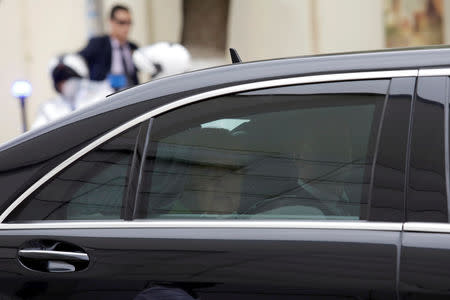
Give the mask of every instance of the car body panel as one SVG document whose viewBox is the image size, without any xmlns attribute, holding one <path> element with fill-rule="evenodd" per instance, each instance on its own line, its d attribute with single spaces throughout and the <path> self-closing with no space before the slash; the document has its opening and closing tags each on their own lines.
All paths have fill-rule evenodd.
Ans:
<svg viewBox="0 0 450 300">
<path fill-rule="evenodd" d="M 448 225 L 448 116 L 449 78 L 445 76 L 435 76 L 431 77 L 418 77 L 417 96 L 414 107 L 413 125 L 410 166 L 409 167 L 409 181 L 407 195 L 405 231 L 402 235 L 402 243 L 400 265 L 399 289 L 403 299 L 441 299 L 448 298 L 450 294 L 448 287 L 450 283 L 450 278 L 445 266 L 449 260 L 450 251 L 449 236 L 444 230 Z M 438 227 L 435 222 L 442 222 Z M 428 224 L 418 222 L 432 222 Z"/>
<path fill-rule="evenodd" d="M 222 95 L 264 88 L 315 82 L 315 77 L 333 81 L 385 78 L 390 80 L 377 139 L 370 194 L 368 221 L 352 222 L 236 222 L 228 221 L 188 223 L 171 220 L 165 222 L 115 221 L 111 222 L 7 223 L 0 224 L 0 296 L 13 299 L 61 299 L 114 299 L 133 298 L 143 291 L 160 286 L 170 290 L 181 289 L 204 299 L 342 299 L 416 299 L 429 296 L 445 297 L 448 292 L 448 275 L 440 269 L 448 259 L 447 233 L 423 232 L 419 229 L 402 231 L 404 221 L 448 222 L 448 127 L 448 77 L 441 76 L 450 66 L 450 48 L 407 50 L 293 58 L 231 65 L 189 73 L 153 81 L 109 96 L 106 101 L 76 113 L 0 146 L 0 206 L 4 219 L 30 187 L 45 176 L 51 176 L 103 142 L 132 126 L 184 105 Z M 75 272 L 55 273 L 32 271 L 19 257 L 19 251 L 34 241 L 49 241 L 76 245 L 91 259 L 87 267 Z M 439 155 L 431 155 L 440 181 L 422 179 L 431 173 L 423 171 L 430 154 L 423 156 L 420 149 L 424 138 L 430 140 Z M 435 198 L 424 195 L 416 197 L 417 185 L 425 182 L 441 195 Z M 431 213 L 427 212 L 427 203 L 432 203 Z M 413 102 L 416 85 L 418 95 Z M 427 77 L 416 79 L 420 73 Z M 140 173 L 136 166 L 133 173 Z"/>
<path fill-rule="evenodd" d="M 1 230 L 2 265 L 0 294 L 7 295 L 16 294 L 34 285 L 36 295 L 40 294 L 50 298 L 64 298 L 77 299 L 114 297 L 115 289 L 126 290 L 129 299 L 142 292 L 149 283 L 181 287 L 191 289 L 205 299 L 218 299 L 232 295 L 234 299 L 258 298 L 264 295 L 279 299 L 288 299 L 292 296 L 327 295 L 324 299 L 369 299 L 371 293 L 382 295 L 387 299 L 395 297 L 396 258 L 400 240 L 399 231 L 367 230 L 299 229 L 217 228 L 150 228 L 135 229 L 99 229 Z M 24 270 L 16 261 L 16 251 L 27 240 L 36 238 L 69 241 L 83 248 L 91 259 L 90 267 L 84 271 L 72 273 L 42 273 Z"/>
</svg>

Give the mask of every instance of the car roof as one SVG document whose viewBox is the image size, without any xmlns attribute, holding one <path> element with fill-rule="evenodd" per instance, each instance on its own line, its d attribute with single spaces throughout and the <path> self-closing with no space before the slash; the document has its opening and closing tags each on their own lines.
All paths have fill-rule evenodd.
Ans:
<svg viewBox="0 0 450 300">
<path fill-rule="evenodd" d="M 259 81 L 310 75 L 368 71 L 395 70 L 441 67 L 450 66 L 450 48 L 423 49 L 352 53 L 290 58 L 234 64 L 187 73 L 155 80 L 115 94 L 93 106 L 78 111 L 39 129 L 28 132 L 0 146 L 0 185 L 3 189 L 0 198 L 0 208 L 5 208 L 17 198 L 24 185 L 30 182 L 34 182 L 74 153 L 107 132 L 157 107 L 189 96 L 223 87 Z"/>
<path fill-rule="evenodd" d="M 396 49 L 319 55 L 284 58 L 238 63 L 189 72 L 152 81 L 143 84 L 109 96 L 108 105 L 98 105 L 98 109 L 103 111 L 171 94 L 180 94 L 190 91 L 201 91 L 250 82 L 300 76 L 350 72 L 415 69 L 424 68 L 443 68 L 450 67 L 450 47 L 444 46 L 432 47 Z"/>
<path fill-rule="evenodd" d="M 434 47 L 411 48 L 342 53 L 274 59 L 240 63 L 227 65 L 189 72 L 152 81 L 137 86 L 111 95 L 107 97 L 108 101 L 102 102 L 74 113 L 62 119 L 40 129 L 29 132 L 0 146 L 1 151 L 23 141 L 76 121 L 130 105 L 169 95 L 181 95 L 186 96 L 192 93 L 200 92 L 222 87 L 258 81 L 300 76 L 336 73 L 389 70 L 397 70 L 427 68 L 443 68 L 450 67 L 450 46 L 436 46 Z"/>
</svg>

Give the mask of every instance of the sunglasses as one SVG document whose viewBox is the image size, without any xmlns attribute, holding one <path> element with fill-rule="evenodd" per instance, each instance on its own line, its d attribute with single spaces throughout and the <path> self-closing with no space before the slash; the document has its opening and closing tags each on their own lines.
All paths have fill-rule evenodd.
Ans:
<svg viewBox="0 0 450 300">
<path fill-rule="evenodd" d="M 119 25 L 123 26 L 127 25 L 130 26 L 132 25 L 132 21 L 127 21 L 129 20 L 125 21 L 126 20 L 113 19 L 115 23 L 117 23 Z"/>
</svg>

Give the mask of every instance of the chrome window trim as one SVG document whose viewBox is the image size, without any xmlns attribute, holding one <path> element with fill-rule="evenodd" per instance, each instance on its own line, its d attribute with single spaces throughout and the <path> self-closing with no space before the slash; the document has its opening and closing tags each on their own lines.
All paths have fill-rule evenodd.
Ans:
<svg viewBox="0 0 450 300">
<path fill-rule="evenodd" d="M 446 223 L 436 223 L 416 222 L 405 222 L 403 226 L 403 231 L 408 232 L 413 232 L 432 233 L 450 233 L 450 224 Z"/>
<path fill-rule="evenodd" d="M 359 230 L 382 231 L 402 231 L 402 223 L 386 222 L 350 221 L 300 221 L 278 220 L 219 220 L 215 221 L 205 220 L 186 221 L 174 220 L 136 220 L 134 221 L 107 221 L 69 222 L 65 221 L 59 222 L 44 222 L 22 223 L 18 224 L 14 223 L 4 223 L 0 224 L 0 230 L 21 230 L 62 229 L 131 229 L 146 228 L 151 229 L 190 228 L 230 228 L 253 229 L 313 229 L 336 230 Z"/>
<path fill-rule="evenodd" d="M 430 68 L 428 69 L 420 69 L 418 73 L 418 76 L 422 77 L 433 76 L 443 76 L 450 75 L 450 68 Z"/>
<path fill-rule="evenodd" d="M 0 223 L 3 223 L 10 213 L 33 192 L 55 175 L 93 149 L 117 135 L 130 128 L 140 123 L 158 115 L 176 108 L 210 98 L 238 92 L 253 90 L 257 89 L 300 84 L 354 80 L 378 79 L 400 77 L 417 77 L 419 72 L 416 68 L 407 70 L 394 70 L 380 71 L 360 72 L 338 73 L 332 74 L 305 76 L 249 83 L 227 87 L 206 92 L 180 99 L 152 110 L 111 130 L 76 153 L 54 168 L 48 173 L 42 177 L 32 185 L 13 202 L 0 216 Z"/>
</svg>

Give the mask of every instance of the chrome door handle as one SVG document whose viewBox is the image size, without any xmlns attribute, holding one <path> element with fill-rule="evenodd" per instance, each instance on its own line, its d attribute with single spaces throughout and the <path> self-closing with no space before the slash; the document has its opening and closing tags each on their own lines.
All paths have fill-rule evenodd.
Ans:
<svg viewBox="0 0 450 300">
<path fill-rule="evenodd" d="M 89 257 L 87 253 L 73 252 L 61 251 L 49 250 L 27 249 L 21 249 L 18 253 L 19 257 L 27 258 L 47 260 L 56 260 L 85 261 L 89 261 Z"/>
<path fill-rule="evenodd" d="M 88 268 L 90 262 L 90 258 L 84 249 L 72 243 L 54 240 L 31 240 L 26 242 L 18 249 L 17 258 L 21 265 L 29 270 L 52 273 L 71 272 L 76 272 Z"/>
</svg>

